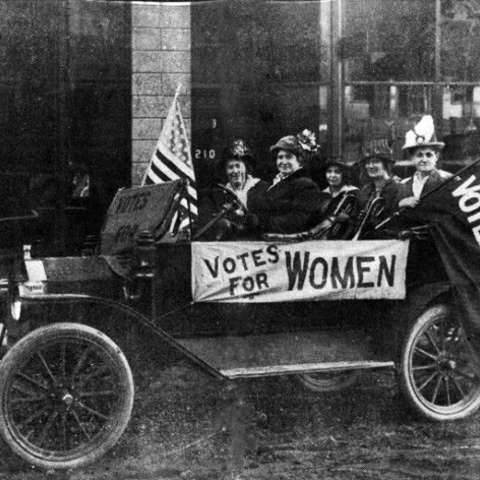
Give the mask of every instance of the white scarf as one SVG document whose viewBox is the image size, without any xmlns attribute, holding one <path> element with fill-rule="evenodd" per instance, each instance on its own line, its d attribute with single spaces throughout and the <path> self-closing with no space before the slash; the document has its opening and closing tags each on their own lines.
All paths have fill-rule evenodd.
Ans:
<svg viewBox="0 0 480 480">
<path fill-rule="evenodd" d="M 234 189 L 230 182 L 226 183 L 226 188 L 233 192 L 242 203 L 246 206 L 247 202 L 247 195 L 249 190 L 261 180 L 257 178 L 253 178 L 251 175 L 247 175 L 246 180 L 242 188 L 238 189 Z"/>
<path fill-rule="evenodd" d="M 322 192 L 330 194 L 332 198 L 334 198 L 344 192 L 348 192 L 358 190 L 358 188 L 352 185 L 342 185 L 341 189 L 334 194 L 330 189 L 330 187 L 325 188 Z"/>
</svg>

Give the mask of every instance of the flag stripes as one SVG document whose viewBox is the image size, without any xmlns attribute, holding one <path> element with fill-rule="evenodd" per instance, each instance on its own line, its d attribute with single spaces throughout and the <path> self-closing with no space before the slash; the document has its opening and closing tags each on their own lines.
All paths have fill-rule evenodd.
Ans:
<svg viewBox="0 0 480 480">
<path fill-rule="evenodd" d="M 156 184 L 181 179 L 187 180 L 186 198 L 182 198 L 171 224 L 170 231 L 174 234 L 180 229 L 191 227 L 190 223 L 198 217 L 196 182 L 187 134 L 177 99 L 178 93 L 174 99 L 166 119 L 155 150 L 144 178 L 143 184 Z"/>
<path fill-rule="evenodd" d="M 171 162 L 157 149 L 156 154 L 155 152 L 156 158 L 151 162 L 150 171 L 145 183 L 148 184 L 155 184 L 185 178 L 186 176 L 181 170 L 177 168 L 175 164 Z M 188 185 L 187 190 L 189 197 L 191 207 L 193 215 L 197 215 L 197 195 L 195 179 L 190 175 L 187 177 L 188 181 Z M 188 208 L 188 203 L 184 198 L 181 203 L 181 204 Z"/>
</svg>

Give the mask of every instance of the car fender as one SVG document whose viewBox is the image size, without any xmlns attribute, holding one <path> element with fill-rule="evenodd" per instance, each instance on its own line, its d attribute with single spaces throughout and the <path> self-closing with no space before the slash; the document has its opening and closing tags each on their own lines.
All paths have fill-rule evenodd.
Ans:
<svg viewBox="0 0 480 480">
<path fill-rule="evenodd" d="M 409 330 L 412 324 L 428 306 L 443 301 L 448 301 L 451 297 L 451 283 L 443 281 L 423 285 L 409 289 L 405 301 L 399 302 L 393 310 L 391 319 L 394 319 L 394 332 L 393 339 L 398 355 L 402 347 L 404 338 L 406 334 Z"/>
<path fill-rule="evenodd" d="M 207 373 L 218 378 L 224 378 L 224 376 L 203 361 L 183 346 L 165 331 L 158 326 L 149 318 L 141 312 L 124 303 L 111 299 L 81 294 L 40 294 L 21 297 L 10 300 L 21 303 L 19 318 L 13 318 L 11 312 L 7 322 L 8 338 L 15 341 L 27 333 L 46 324 L 66 321 L 88 325 L 100 330 L 121 346 L 124 340 L 118 337 L 127 336 L 132 325 L 140 333 L 140 337 L 145 343 L 145 347 L 153 345 L 163 351 L 167 350 L 176 356 L 176 361 L 180 358 L 186 359 L 199 367 Z M 99 315 L 89 315 L 88 312 L 103 312 Z M 66 311 L 68 316 L 64 316 Z"/>
</svg>

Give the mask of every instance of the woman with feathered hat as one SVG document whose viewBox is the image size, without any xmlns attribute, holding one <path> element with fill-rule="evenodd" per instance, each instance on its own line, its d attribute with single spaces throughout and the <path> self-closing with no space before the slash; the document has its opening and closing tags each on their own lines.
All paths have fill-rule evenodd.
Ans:
<svg viewBox="0 0 480 480">
<path fill-rule="evenodd" d="M 402 149 L 411 160 L 415 168 L 415 173 L 410 177 L 402 181 L 398 201 L 398 206 L 400 209 L 407 208 L 415 208 L 418 204 L 422 195 L 423 195 L 452 176 L 452 173 L 437 169 L 437 164 L 440 152 L 444 147 L 444 143 L 437 140 L 434 129 L 434 125 L 433 118 L 429 115 L 425 115 L 414 128 L 406 133 L 405 143 Z"/>
<path fill-rule="evenodd" d="M 253 195 L 258 195 L 268 188 L 268 183 L 260 179 L 253 176 L 254 159 L 251 151 L 244 140 L 238 138 L 229 146 L 223 152 L 221 164 L 221 172 L 224 176 L 226 180 L 225 188 L 229 190 L 248 208 L 249 198 Z"/>
<path fill-rule="evenodd" d="M 212 196 L 217 212 L 223 211 L 220 218 L 215 221 L 213 230 L 214 236 L 217 240 L 246 235 L 246 218 L 252 197 L 263 195 L 270 184 L 253 176 L 254 160 L 252 152 L 243 139 L 236 139 L 223 150 L 220 165 L 220 174 L 224 180 L 224 184 L 218 184 L 212 191 Z"/>
<path fill-rule="evenodd" d="M 317 224 L 328 204 L 329 196 L 321 192 L 318 186 L 310 177 L 308 171 L 304 168 L 305 152 L 297 136 L 290 135 L 281 138 L 276 144 L 270 147 L 270 151 L 273 155 L 278 172 L 271 185 L 263 195 L 254 197 L 249 207 L 251 214 L 249 220 L 252 226 L 262 232 L 283 233 L 288 234 L 306 230 Z"/>
</svg>

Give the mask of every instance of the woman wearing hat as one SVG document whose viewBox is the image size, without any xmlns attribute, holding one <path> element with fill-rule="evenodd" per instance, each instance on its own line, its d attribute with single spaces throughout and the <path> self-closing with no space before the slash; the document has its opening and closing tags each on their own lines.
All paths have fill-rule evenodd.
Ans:
<svg viewBox="0 0 480 480">
<path fill-rule="evenodd" d="M 397 207 L 400 184 L 391 176 L 391 170 L 394 163 L 391 150 L 386 142 L 373 141 L 364 144 L 364 155 L 362 161 L 369 182 L 359 191 L 357 198 L 355 238 L 369 238 L 381 236 L 374 233 L 374 227 L 395 211 Z"/>
<path fill-rule="evenodd" d="M 343 196 L 345 193 L 358 191 L 358 188 L 350 184 L 348 180 L 348 168 L 344 161 L 340 159 L 333 158 L 333 159 L 327 161 L 326 166 L 326 172 L 325 174 L 328 187 L 323 190 L 324 193 L 328 193 L 331 197 L 333 199 Z"/>
<path fill-rule="evenodd" d="M 246 216 L 252 196 L 261 196 L 269 186 L 267 182 L 253 176 L 253 155 L 244 140 L 237 139 L 223 151 L 220 167 L 220 175 L 224 178 L 224 182 L 212 190 L 211 195 L 216 212 L 209 222 L 214 227 L 212 231 L 216 240 L 225 239 L 245 235 L 245 224 Z"/>
<path fill-rule="evenodd" d="M 402 149 L 411 160 L 415 168 L 415 173 L 410 177 L 402 181 L 398 205 L 399 209 L 410 208 L 415 208 L 418 204 L 422 195 L 423 195 L 452 176 L 451 173 L 436 168 L 440 151 L 444 148 L 444 143 L 437 141 L 434 129 L 433 118 L 429 115 L 423 117 L 421 120 L 411 131 L 407 132 L 405 144 Z"/>
<path fill-rule="evenodd" d="M 326 162 L 326 170 L 325 175 L 328 186 L 322 191 L 331 197 L 328 208 L 326 213 L 335 217 L 337 225 L 329 232 L 328 238 L 347 238 L 351 235 L 352 223 L 350 220 L 350 216 L 354 211 L 356 203 L 356 198 L 359 189 L 349 183 L 349 176 L 348 167 L 343 160 L 336 158 L 332 158 Z"/>
<path fill-rule="evenodd" d="M 304 151 L 297 137 L 291 135 L 282 138 L 269 149 L 275 160 L 278 173 L 274 179 L 272 184 L 263 195 L 253 196 L 251 202 L 248 206 L 251 213 L 249 220 L 252 227 L 256 227 L 262 232 L 287 233 L 293 233 L 306 230 L 317 224 L 328 204 L 329 196 L 321 191 L 318 186 L 310 177 L 304 166 Z"/>
<path fill-rule="evenodd" d="M 268 183 L 260 179 L 253 176 L 253 157 L 251 151 L 243 140 L 238 139 L 233 142 L 231 146 L 225 150 L 221 165 L 223 174 L 227 181 L 224 187 L 229 190 L 248 208 L 249 198 L 253 195 L 259 195 L 268 188 Z"/>
</svg>

